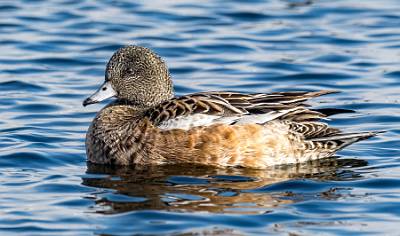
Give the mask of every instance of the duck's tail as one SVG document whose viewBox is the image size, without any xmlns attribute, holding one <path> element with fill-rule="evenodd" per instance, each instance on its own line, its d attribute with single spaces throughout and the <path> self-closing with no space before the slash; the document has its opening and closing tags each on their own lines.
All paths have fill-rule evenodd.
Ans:
<svg viewBox="0 0 400 236">
<path fill-rule="evenodd" d="M 372 131 L 370 132 L 348 133 L 339 133 L 329 136 L 315 138 L 307 139 L 307 141 L 310 141 L 318 145 L 322 145 L 327 149 L 329 149 L 335 152 L 344 148 L 356 142 L 370 138 L 386 131 Z"/>
</svg>

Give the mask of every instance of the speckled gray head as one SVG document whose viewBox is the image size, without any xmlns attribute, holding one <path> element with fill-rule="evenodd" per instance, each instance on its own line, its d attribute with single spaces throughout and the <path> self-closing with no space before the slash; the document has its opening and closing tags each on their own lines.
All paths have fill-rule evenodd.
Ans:
<svg viewBox="0 0 400 236">
<path fill-rule="evenodd" d="M 97 91 L 83 102 L 83 106 L 100 102 L 111 97 L 116 97 L 119 99 L 128 101 L 132 104 L 144 108 L 153 106 L 171 98 L 174 96 L 173 87 L 167 66 L 161 58 L 154 52 L 147 48 L 139 46 L 125 46 L 114 53 L 107 65 L 105 76 L 105 81 Z"/>
</svg>

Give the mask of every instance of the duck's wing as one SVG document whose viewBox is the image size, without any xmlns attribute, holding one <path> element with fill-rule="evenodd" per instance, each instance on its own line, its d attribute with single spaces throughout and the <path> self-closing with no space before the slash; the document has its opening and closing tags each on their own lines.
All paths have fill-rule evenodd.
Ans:
<svg viewBox="0 0 400 236">
<path fill-rule="evenodd" d="M 327 116 L 322 112 L 309 109 L 304 102 L 311 98 L 336 92 L 336 91 L 325 90 L 316 92 L 280 92 L 265 94 L 246 94 L 231 92 L 210 92 L 196 93 L 171 99 L 147 111 L 146 115 L 152 123 L 162 129 L 189 129 L 196 126 L 205 126 L 218 123 L 231 124 L 257 123 L 262 124 L 272 120 L 278 119 L 285 120 L 292 123 L 301 122 L 314 122 Z"/>
</svg>

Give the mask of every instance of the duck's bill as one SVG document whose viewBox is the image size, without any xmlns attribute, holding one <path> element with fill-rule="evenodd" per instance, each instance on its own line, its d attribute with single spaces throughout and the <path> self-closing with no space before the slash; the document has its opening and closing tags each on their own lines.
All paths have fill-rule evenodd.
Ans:
<svg viewBox="0 0 400 236">
<path fill-rule="evenodd" d="M 85 106 L 96 103 L 100 102 L 108 98 L 110 98 L 116 96 L 117 94 L 110 84 L 110 82 L 105 82 L 96 92 L 89 97 L 83 101 L 83 106 Z"/>
</svg>

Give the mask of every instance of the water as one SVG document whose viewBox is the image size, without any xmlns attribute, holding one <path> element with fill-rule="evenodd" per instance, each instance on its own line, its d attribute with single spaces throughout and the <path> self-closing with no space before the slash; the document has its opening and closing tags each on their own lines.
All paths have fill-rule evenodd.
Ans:
<svg viewBox="0 0 400 236">
<path fill-rule="evenodd" d="M 37 0 L 5 1 L 0 2 L 0 227 L 2 234 L 50 235 L 135 234 L 239 235 L 275 233 L 300 235 L 317 234 L 335 235 L 364 234 L 397 234 L 400 217 L 400 151 L 399 146 L 400 102 L 400 4 L 398 0 L 374 1 L 304 1 L 300 0 L 280 1 L 156 1 L 81 1 L 69 0 L 45 1 Z M 312 163 L 272 168 L 265 170 L 225 169 L 173 166 L 136 170 L 87 165 L 84 147 L 85 132 L 94 115 L 105 103 L 82 108 L 81 101 L 96 89 L 103 79 L 105 64 L 115 49 L 127 44 L 138 44 L 151 47 L 165 59 L 170 67 L 178 94 L 212 90 L 225 90 L 247 92 L 267 92 L 271 91 L 337 89 L 340 93 L 313 100 L 314 106 L 353 109 L 358 112 L 337 116 L 329 123 L 349 131 L 388 130 L 380 136 L 354 145 L 338 153 L 338 158 Z"/>
</svg>

